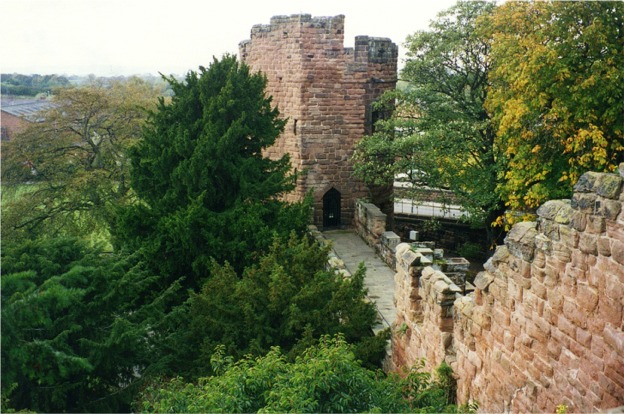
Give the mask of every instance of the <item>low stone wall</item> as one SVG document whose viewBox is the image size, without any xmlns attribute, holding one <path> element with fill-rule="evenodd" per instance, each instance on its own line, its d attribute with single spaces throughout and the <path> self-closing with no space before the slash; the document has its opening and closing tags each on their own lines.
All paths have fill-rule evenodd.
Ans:
<svg viewBox="0 0 624 414">
<path fill-rule="evenodd" d="M 390 267 L 395 268 L 395 250 L 400 241 L 400 237 L 391 231 L 386 231 L 386 215 L 375 205 L 362 200 L 356 200 L 356 212 L 354 222 L 356 232 L 366 243 L 374 248 L 377 253 Z"/>
<path fill-rule="evenodd" d="M 345 263 L 338 255 L 331 246 L 328 254 L 328 258 L 326 266 L 326 270 L 333 270 L 338 272 L 344 277 L 351 277 L 352 275 L 346 267 Z M 320 245 L 324 246 L 331 245 L 330 241 L 326 239 L 324 235 L 318 229 L 316 225 L 309 225 L 308 228 L 308 232 Z"/>
<path fill-rule="evenodd" d="M 380 244 L 382 234 L 386 231 L 386 215 L 375 205 L 362 200 L 357 200 L 356 205 L 355 228 L 358 235 L 370 245 L 373 246 Z"/>
<path fill-rule="evenodd" d="M 395 289 L 399 293 L 395 298 L 398 313 L 392 340 L 393 367 L 397 368 L 401 366 L 409 366 L 424 358 L 425 370 L 432 372 L 443 360 L 450 364 L 455 361 L 452 349 L 453 315 L 453 302 L 461 289 L 448 278 L 445 274 L 430 267 L 423 268 L 419 266 L 428 262 L 411 265 L 413 259 L 418 260 L 418 253 L 415 258 L 408 244 L 400 244 L 398 249 L 402 254 L 397 253 L 397 273 L 395 277 Z"/>
<path fill-rule="evenodd" d="M 424 262 L 407 258 L 402 244 L 397 249 L 396 299 L 398 316 L 392 342 L 394 370 L 413 363 L 425 356 L 429 370 L 445 359 L 457 376 L 459 403 L 477 400 L 483 412 L 554 412 L 559 404 L 566 405 L 569 412 L 593 412 L 624 405 L 624 245 L 623 178 L 615 174 L 587 173 L 580 178 L 571 200 L 551 200 L 538 209 L 538 221 L 516 224 L 476 279 L 474 293 L 464 296 L 450 279 Z"/>
</svg>

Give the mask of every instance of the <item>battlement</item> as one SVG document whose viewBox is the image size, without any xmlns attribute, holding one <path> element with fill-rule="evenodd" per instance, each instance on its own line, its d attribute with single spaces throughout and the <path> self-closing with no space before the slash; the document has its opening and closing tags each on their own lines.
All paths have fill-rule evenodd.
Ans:
<svg viewBox="0 0 624 414">
<path fill-rule="evenodd" d="M 268 24 L 258 24 L 251 27 L 250 38 L 239 43 L 239 49 L 244 49 L 250 46 L 254 39 L 270 36 L 278 36 L 274 39 L 300 39 L 304 37 L 313 37 L 321 34 L 325 35 L 329 35 L 343 42 L 344 36 L 344 15 L 313 17 L 309 14 L 297 14 L 289 16 L 283 15 L 273 16 Z"/>
<path fill-rule="evenodd" d="M 293 23 L 298 24 L 305 28 L 311 28 L 324 29 L 329 31 L 334 30 L 342 30 L 343 33 L 345 16 L 344 15 L 330 16 L 320 16 L 312 17 L 311 14 L 294 14 L 289 16 L 283 15 L 273 16 L 270 21 L 270 25 L 253 25 L 252 32 L 253 33 L 255 27 L 264 27 L 268 26 L 272 28 L 278 29 L 283 26 Z"/>
<path fill-rule="evenodd" d="M 342 55 L 353 58 L 356 63 L 364 63 L 395 64 L 398 58 L 398 46 L 388 38 L 380 37 L 356 36 L 354 48 L 344 48 L 344 29 L 345 15 L 313 17 L 309 14 L 296 14 L 291 16 L 283 15 L 273 16 L 268 24 L 257 24 L 251 28 L 250 39 L 239 42 L 239 50 L 242 57 L 247 57 L 254 39 L 271 37 L 274 41 L 283 42 L 285 38 L 302 43 L 305 39 L 314 40 L 320 45 L 335 51 L 340 50 Z M 305 52 L 307 48 L 301 47 L 301 53 Z M 317 36 L 323 35 L 322 39 Z"/>
<path fill-rule="evenodd" d="M 355 39 L 355 58 L 366 62 L 386 64 L 397 60 L 398 56 L 398 47 L 389 38 L 362 36 L 357 36 Z"/>
<path fill-rule="evenodd" d="M 624 336 L 621 323 L 624 317 L 624 193 L 624 162 L 618 174 L 588 172 L 578 180 L 571 200 L 550 200 L 537 209 L 537 221 L 517 223 L 474 280 L 474 292 L 466 295 L 445 269 L 434 270 L 429 254 L 404 244 L 397 246 L 397 273 L 395 277 L 395 299 L 397 306 L 396 330 L 392 340 L 394 367 L 409 366 L 423 357 L 427 359 L 427 368 L 432 369 L 445 360 L 457 375 L 457 395 L 461 404 L 475 399 L 486 412 L 554 412 L 558 404 L 565 404 L 570 411 L 593 412 L 624 405 Z"/>
</svg>

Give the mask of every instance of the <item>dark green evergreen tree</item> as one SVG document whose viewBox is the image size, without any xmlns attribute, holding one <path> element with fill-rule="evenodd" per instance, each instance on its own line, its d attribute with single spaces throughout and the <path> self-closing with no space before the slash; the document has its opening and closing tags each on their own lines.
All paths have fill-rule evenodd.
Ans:
<svg viewBox="0 0 624 414">
<path fill-rule="evenodd" d="M 208 273 L 212 258 L 221 264 L 227 261 L 238 271 L 255 259 L 271 244 L 274 233 L 286 237 L 292 229 L 301 232 L 305 229 L 308 214 L 304 204 L 286 204 L 279 197 L 292 189 L 294 182 L 288 157 L 273 160 L 263 157 L 262 150 L 273 144 L 285 125 L 277 109 L 271 107 L 271 98 L 265 95 L 266 78 L 260 73 L 251 74 L 248 66 L 239 63 L 234 56 L 226 56 L 219 60 L 215 59 L 208 69 L 201 67 L 199 73 L 189 71 L 184 83 L 168 77 L 174 96 L 170 105 L 163 100 L 151 115 L 142 140 L 130 153 L 132 164 L 132 186 L 139 198 L 139 203 L 121 214 L 116 230 L 117 244 L 133 250 L 140 249 L 151 267 L 169 283 L 180 277 L 186 277 L 187 286 L 198 287 Z"/>
<path fill-rule="evenodd" d="M 172 337 L 164 354 L 174 354 L 175 374 L 191 376 L 204 375 L 216 346 L 223 345 L 228 353 L 238 359 L 248 354 L 263 355 L 274 346 L 279 346 L 291 356 L 299 355 L 323 335 L 341 333 L 354 346 L 357 357 L 369 367 L 379 367 L 384 355 L 389 332 L 384 331 L 375 337 L 370 328 L 375 324 L 377 313 L 373 303 L 365 301 L 364 268 L 348 279 L 332 270 L 326 270 L 328 248 L 293 235 L 287 242 L 276 239 L 268 252 L 256 264 L 246 267 L 240 278 L 230 266 L 214 265 L 211 279 L 206 282 L 200 292 L 191 296 L 186 306 L 176 309 L 177 315 L 169 315 L 179 334 Z"/>
<path fill-rule="evenodd" d="M 152 341 L 150 337 L 162 319 L 168 293 L 151 295 L 154 277 L 149 276 L 132 258 L 102 253 L 78 240 L 61 238 L 29 241 L 19 245 L 4 246 L 2 253 L 2 350 L 2 412 L 11 409 L 25 409 L 38 412 L 100 412 L 127 411 L 138 385 L 156 368 L 151 356 Z M 152 295 L 156 300 L 145 300 Z"/>
</svg>

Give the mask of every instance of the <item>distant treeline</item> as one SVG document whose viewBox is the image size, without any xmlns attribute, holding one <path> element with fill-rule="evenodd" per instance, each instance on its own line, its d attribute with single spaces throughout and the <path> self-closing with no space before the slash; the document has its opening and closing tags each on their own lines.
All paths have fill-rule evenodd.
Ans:
<svg viewBox="0 0 624 414">
<path fill-rule="evenodd" d="M 34 97 L 41 93 L 55 93 L 55 89 L 92 84 L 106 85 L 110 86 L 113 83 L 130 81 L 134 78 L 139 79 L 154 87 L 162 89 L 162 96 L 172 96 L 171 86 L 160 76 L 149 74 L 125 76 L 120 75 L 105 77 L 97 76 L 92 74 L 88 75 L 75 75 L 67 76 L 54 74 L 46 75 L 26 75 L 14 73 L 10 74 L 2 73 L 0 77 L 1 93 L 3 97 L 11 96 Z"/>
<path fill-rule="evenodd" d="M 53 88 L 66 87 L 70 85 L 69 79 L 64 76 L 56 75 L 40 75 L 6 74 L 2 73 L 0 81 L 1 91 L 2 95 L 35 96 L 40 93 L 51 92 Z"/>
</svg>

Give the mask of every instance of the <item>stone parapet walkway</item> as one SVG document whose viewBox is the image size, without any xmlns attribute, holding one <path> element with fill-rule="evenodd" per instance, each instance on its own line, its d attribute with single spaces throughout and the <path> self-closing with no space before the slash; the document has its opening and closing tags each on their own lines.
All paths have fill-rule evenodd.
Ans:
<svg viewBox="0 0 624 414">
<path fill-rule="evenodd" d="M 366 267 L 365 285 L 368 291 L 368 298 L 375 303 L 379 314 L 379 324 L 374 328 L 375 332 L 391 326 L 396 319 L 396 308 L 394 302 L 394 279 L 395 271 L 388 266 L 376 254 L 373 248 L 368 245 L 352 230 L 330 230 L 322 233 L 325 238 L 331 241 L 334 252 L 344 263 L 348 271 L 353 274 L 357 271 L 359 265 L 363 262 Z"/>
</svg>

